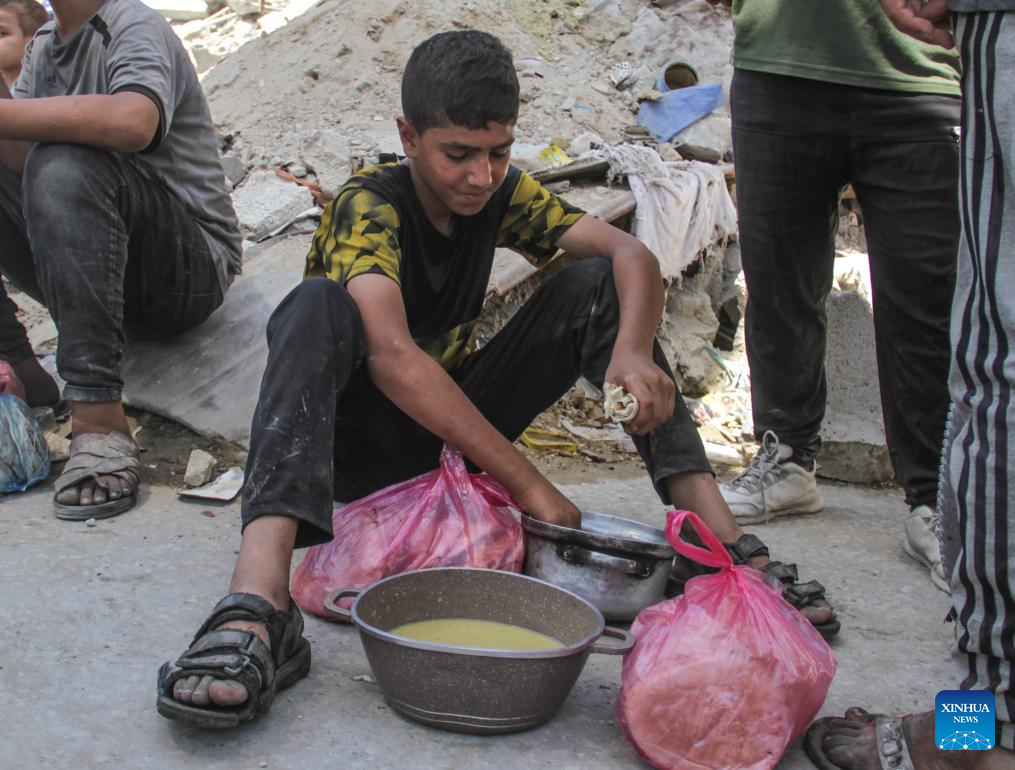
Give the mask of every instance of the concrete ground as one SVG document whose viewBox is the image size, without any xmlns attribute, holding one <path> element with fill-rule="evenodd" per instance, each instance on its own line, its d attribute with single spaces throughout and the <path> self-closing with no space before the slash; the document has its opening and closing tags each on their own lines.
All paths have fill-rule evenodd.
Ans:
<svg viewBox="0 0 1015 770">
<path fill-rule="evenodd" d="M 154 709 L 156 669 L 163 660 L 176 658 L 226 587 L 239 541 L 239 506 L 181 502 L 170 488 L 144 489 L 143 504 L 129 514 L 89 526 L 55 520 L 49 490 L 44 488 L 0 500 L 0 768 L 39 768 L 265 768 L 421 768 L 491 770 L 644 768 L 622 735 L 613 710 L 620 677 L 620 659 L 593 655 L 558 717 L 539 729 L 509 736 L 473 737 L 432 730 L 402 719 L 385 706 L 375 685 L 360 678 L 370 671 L 355 630 L 307 618 L 314 659 L 311 675 L 278 697 L 268 717 L 230 732 L 200 732 L 162 719 Z M 932 707 L 936 691 L 956 686 L 949 659 L 950 627 L 942 622 L 950 603 L 902 549 L 903 502 L 898 492 L 825 485 L 828 507 L 823 514 L 779 521 L 753 529 L 771 545 L 774 557 L 799 562 L 802 577 L 824 581 L 844 625 L 834 647 L 841 664 L 823 713 L 839 714 L 851 704 L 904 713 Z M 660 522 L 663 510 L 643 478 L 574 485 L 564 489 L 581 507 Z M 780 770 L 812 767 L 797 745 L 778 766 Z"/>
</svg>

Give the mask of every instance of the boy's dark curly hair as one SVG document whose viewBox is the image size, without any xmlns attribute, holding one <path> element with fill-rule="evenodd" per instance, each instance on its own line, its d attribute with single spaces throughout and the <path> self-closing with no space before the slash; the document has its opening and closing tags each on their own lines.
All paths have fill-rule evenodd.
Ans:
<svg viewBox="0 0 1015 770">
<path fill-rule="evenodd" d="M 403 74 L 401 95 L 403 113 L 421 135 L 428 128 L 456 125 L 474 129 L 484 129 L 489 122 L 509 124 L 516 121 L 519 105 L 519 86 L 510 51 L 493 35 L 475 29 L 440 33 L 419 44 L 412 53 Z"/>
</svg>

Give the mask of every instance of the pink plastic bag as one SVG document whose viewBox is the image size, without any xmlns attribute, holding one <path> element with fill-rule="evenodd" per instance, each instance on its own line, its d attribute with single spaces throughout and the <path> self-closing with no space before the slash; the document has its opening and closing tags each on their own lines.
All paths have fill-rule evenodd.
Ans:
<svg viewBox="0 0 1015 770">
<path fill-rule="evenodd" d="M 630 629 L 638 643 L 624 661 L 617 710 L 623 730 L 641 757 L 660 770 L 770 770 L 809 724 L 825 700 L 837 666 L 834 654 L 808 621 L 782 598 L 777 582 L 748 566 L 734 566 L 728 552 L 694 513 L 672 511 L 667 518 L 666 537 L 679 553 L 704 565 L 721 568 L 720 572 L 690 579 L 682 596 L 648 607 L 639 614 Z M 707 548 L 696 547 L 680 539 L 680 530 L 686 518 Z"/>
<path fill-rule="evenodd" d="M 297 604 L 314 615 L 335 619 L 324 612 L 323 598 L 336 588 L 364 588 L 384 577 L 425 568 L 462 566 L 519 572 L 524 558 L 524 538 L 520 524 L 510 511 L 511 499 L 503 487 L 484 474 L 468 474 L 461 453 L 446 445 L 441 452 L 440 468 L 376 492 L 333 511 L 334 540 L 311 548 L 292 576 L 291 591 Z M 345 599 L 339 605 L 348 608 L 352 600 Z"/>
</svg>

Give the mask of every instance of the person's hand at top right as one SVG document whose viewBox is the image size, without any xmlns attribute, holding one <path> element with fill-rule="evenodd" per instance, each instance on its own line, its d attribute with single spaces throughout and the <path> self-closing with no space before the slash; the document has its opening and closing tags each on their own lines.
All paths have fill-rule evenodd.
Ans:
<svg viewBox="0 0 1015 770">
<path fill-rule="evenodd" d="M 951 17 L 946 4 L 946 0 L 879 0 L 886 14 L 897 29 L 923 42 L 950 48 L 955 46 L 951 28 Z"/>
</svg>

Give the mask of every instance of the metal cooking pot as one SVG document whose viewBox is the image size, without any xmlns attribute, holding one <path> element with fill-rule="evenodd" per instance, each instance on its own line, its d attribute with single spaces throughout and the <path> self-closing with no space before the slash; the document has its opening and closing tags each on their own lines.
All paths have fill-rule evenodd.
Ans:
<svg viewBox="0 0 1015 770">
<path fill-rule="evenodd" d="M 608 621 L 630 621 L 644 608 L 663 600 L 675 552 L 666 539 L 663 531 L 640 522 L 595 512 L 583 512 L 581 531 L 543 522 L 526 515 L 522 515 L 522 525 L 526 532 L 525 573 L 581 596 L 599 609 Z"/>
<path fill-rule="evenodd" d="M 468 568 L 438 568 L 406 573 L 386 578 L 361 591 L 340 589 L 330 593 L 323 602 L 327 611 L 356 625 L 375 678 L 387 703 L 406 717 L 446 730 L 479 734 L 505 733 L 534 727 L 550 719 L 559 709 L 577 679 L 590 652 L 625 654 L 634 647 L 634 639 L 625 631 L 605 627 L 601 613 L 580 597 L 535 579 L 512 573 Z M 565 645 L 561 649 L 529 651 L 478 649 L 419 641 L 390 634 L 390 630 L 406 623 L 442 618 L 469 618 L 514 624 L 552 636 Z M 338 600 L 356 595 L 350 611 L 338 607 Z M 603 644 L 601 636 L 622 639 L 619 645 Z"/>
</svg>

